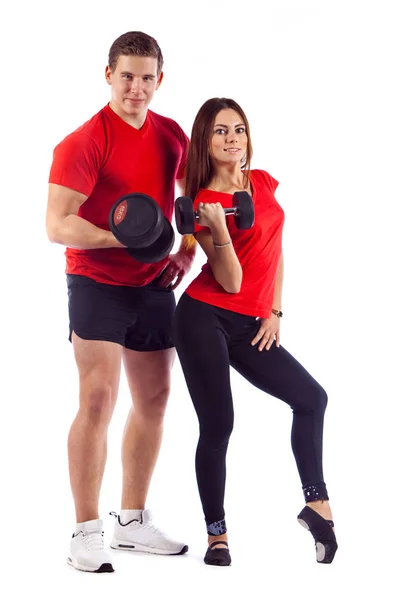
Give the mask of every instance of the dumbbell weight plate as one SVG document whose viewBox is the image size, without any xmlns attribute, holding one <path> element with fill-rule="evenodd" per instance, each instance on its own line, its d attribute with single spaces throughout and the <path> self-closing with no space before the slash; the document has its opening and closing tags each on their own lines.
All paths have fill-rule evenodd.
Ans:
<svg viewBox="0 0 400 600">
<path fill-rule="evenodd" d="M 161 234 L 156 241 L 146 247 L 140 248 L 127 248 L 127 252 L 131 255 L 130 256 L 140 262 L 147 263 L 155 263 L 160 261 L 170 254 L 171 251 L 174 244 L 175 236 L 173 228 L 168 219 L 164 215 L 163 228 Z"/>
<path fill-rule="evenodd" d="M 251 228 L 254 224 L 254 206 L 252 198 L 246 191 L 242 191 L 240 192 L 235 192 L 233 195 L 233 206 L 238 209 L 238 213 L 234 217 L 236 225 L 238 229 L 247 229 Z"/>
<path fill-rule="evenodd" d="M 123 244 L 131 248 L 142 248 L 150 245 L 161 236 L 164 226 L 164 216 L 159 206 L 154 199 L 145 194 L 136 193 L 123 196 L 113 206 L 109 215 L 109 223 L 110 229 L 116 238 Z"/>
<path fill-rule="evenodd" d="M 175 220 L 177 229 L 179 233 L 183 235 L 188 234 L 192 234 L 194 231 L 195 216 L 194 214 L 193 203 L 191 198 L 187 196 L 183 196 L 176 199 L 175 204 Z"/>
</svg>

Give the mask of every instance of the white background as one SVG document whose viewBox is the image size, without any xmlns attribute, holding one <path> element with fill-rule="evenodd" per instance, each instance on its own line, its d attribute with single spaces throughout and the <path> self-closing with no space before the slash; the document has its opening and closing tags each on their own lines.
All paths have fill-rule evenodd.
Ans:
<svg viewBox="0 0 400 600">
<path fill-rule="evenodd" d="M 395 13 L 396 1 L 232 1 L 127 1 L 11 2 L 1 14 L 2 293 L 1 297 L 2 375 L 1 459 L 2 463 L 1 582 L 7 597 L 78 598 L 88 597 L 173 598 L 241 597 L 278 599 L 400 597 L 397 576 L 399 527 L 398 506 L 398 288 L 399 116 L 399 20 Z M 103 78 L 109 47 L 121 33 L 141 29 L 157 38 L 165 58 L 165 78 L 151 108 L 178 121 L 189 135 L 199 105 L 212 96 L 230 96 L 240 103 L 249 117 L 254 148 L 253 168 L 264 168 L 280 181 L 276 196 L 286 213 L 284 240 L 285 266 L 282 343 L 323 384 L 329 395 L 325 432 L 324 467 L 340 547 L 333 565 L 317 565 L 311 535 L 297 525 L 296 516 L 303 504 L 301 488 L 290 446 L 291 411 L 286 405 L 257 391 L 232 372 L 236 420 L 229 451 L 226 507 L 233 563 L 230 569 L 207 568 L 201 561 L 207 544 L 194 473 L 197 423 L 178 363 L 174 366 L 172 392 L 161 453 L 148 500 L 161 526 L 190 545 L 190 554 L 179 558 L 114 553 L 115 574 L 93 576 L 66 567 L 66 554 L 75 521 L 67 473 L 66 438 L 77 407 L 77 374 L 69 342 L 63 248 L 48 243 L 44 226 L 48 175 L 54 145 L 108 103 L 110 91 Z M 130 401 L 124 380 L 109 437 L 109 455 L 101 499 L 107 541 L 114 523 L 107 511 L 118 510 L 121 489 L 120 440 Z M 200 250 L 193 269 L 177 292 L 177 299 L 204 261 Z"/>
</svg>

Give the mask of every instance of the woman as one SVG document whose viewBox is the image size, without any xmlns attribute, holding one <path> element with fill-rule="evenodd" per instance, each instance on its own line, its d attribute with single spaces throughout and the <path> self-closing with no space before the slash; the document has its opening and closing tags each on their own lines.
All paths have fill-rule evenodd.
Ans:
<svg viewBox="0 0 400 600">
<path fill-rule="evenodd" d="M 310 530 L 315 539 L 318 562 L 331 562 L 337 549 L 328 495 L 323 476 L 322 461 L 323 422 L 327 399 L 325 391 L 310 375 L 280 344 L 279 334 L 283 272 L 282 237 L 284 214 L 273 195 L 278 182 L 265 171 L 250 169 L 252 148 L 248 121 L 241 107 L 231 99 L 212 98 L 200 108 L 193 125 L 186 172 L 186 194 L 193 199 L 196 215 L 195 236 L 209 259 L 199 275 L 189 286 L 179 301 L 174 320 L 174 339 L 188 388 L 199 420 L 200 434 L 196 455 L 196 475 L 207 527 L 209 545 L 204 559 L 207 564 L 224 566 L 232 563 L 229 551 L 224 506 L 227 446 L 233 426 L 233 407 L 229 376 L 230 365 L 256 387 L 286 402 L 293 409 L 292 447 L 302 484 L 306 505 L 298 516 L 299 522 Z M 254 201 L 255 221 L 252 228 L 245 230 L 238 229 L 233 218 L 225 215 L 223 208 L 232 207 L 233 193 L 246 190 Z"/>
</svg>

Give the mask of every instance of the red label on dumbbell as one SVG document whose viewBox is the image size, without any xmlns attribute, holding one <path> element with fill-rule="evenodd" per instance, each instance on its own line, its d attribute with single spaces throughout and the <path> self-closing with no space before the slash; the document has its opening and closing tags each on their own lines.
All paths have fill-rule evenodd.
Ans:
<svg viewBox="0 0 400 600">
<path fill-rule="evenodd" d="M 124 200 L 124 201 L 120 203 L 114 212 L 114 225 L 117 225 L 116 226 L 122 222 L 125 217 L 127 213 L 127 209 L 128 205 L 126 200 Z"/>
</svg>

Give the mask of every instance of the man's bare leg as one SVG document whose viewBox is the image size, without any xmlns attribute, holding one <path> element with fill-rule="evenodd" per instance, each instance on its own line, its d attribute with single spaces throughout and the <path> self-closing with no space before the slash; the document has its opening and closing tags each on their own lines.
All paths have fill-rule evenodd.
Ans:
<svg viewBox="0 0 400 600">
<path fill-rule="evenodd" d="M 175 349 L 170 349 L 152 352 L 140 352 L 124 349 L 123 354 L 124 364 L 133 402 L 125 428 L 122 447 L 123 481 L 122 501 L 121 508 L 126 509 L 144 509 L 147 495 L 151 479 L 158 456 L 162 439 L 163 427 L 163 421 L 170 390 L 170 376 L 175 356 Z"/>
<path fill-rule="evenodd" d="M 177 555 L 186 553 L 189 546 L 171 538 L 156 527 L 152 521 L 149 511 L 145 510 L 146 499 L 151 479 L 160 449 L 163 429 L 163 420 L 170 389 L 170 374 L 175 355 L 173 348 L 161 351 L 140 353 L 124 349 L 124 363 L 133 401 L 133 405 L 130 411 L 125 428 L 122 449 L 123 473 L 123 485 L 121 513 L 115 526 L 114 536 L 111 542 L 112 548 L 134 551 L 142 551 L 158 554 Z"/>
<path fill-rule="evenodd" d="M 121 365 L 122 347 L 118 344 L 112 342 L 84 340 L 73 334 L 72 339 L 75 357 L 79 372 L 80 384 L 80 403 L 78 412 L 71 427 L 68 440 L 68 448 L 70 479 L 75 505 L 77 523 L 98 519 L 98 505 L 101 484 L 104 472 L 107 450 L 107 432 L 117 398 Z"/>
</svg>

